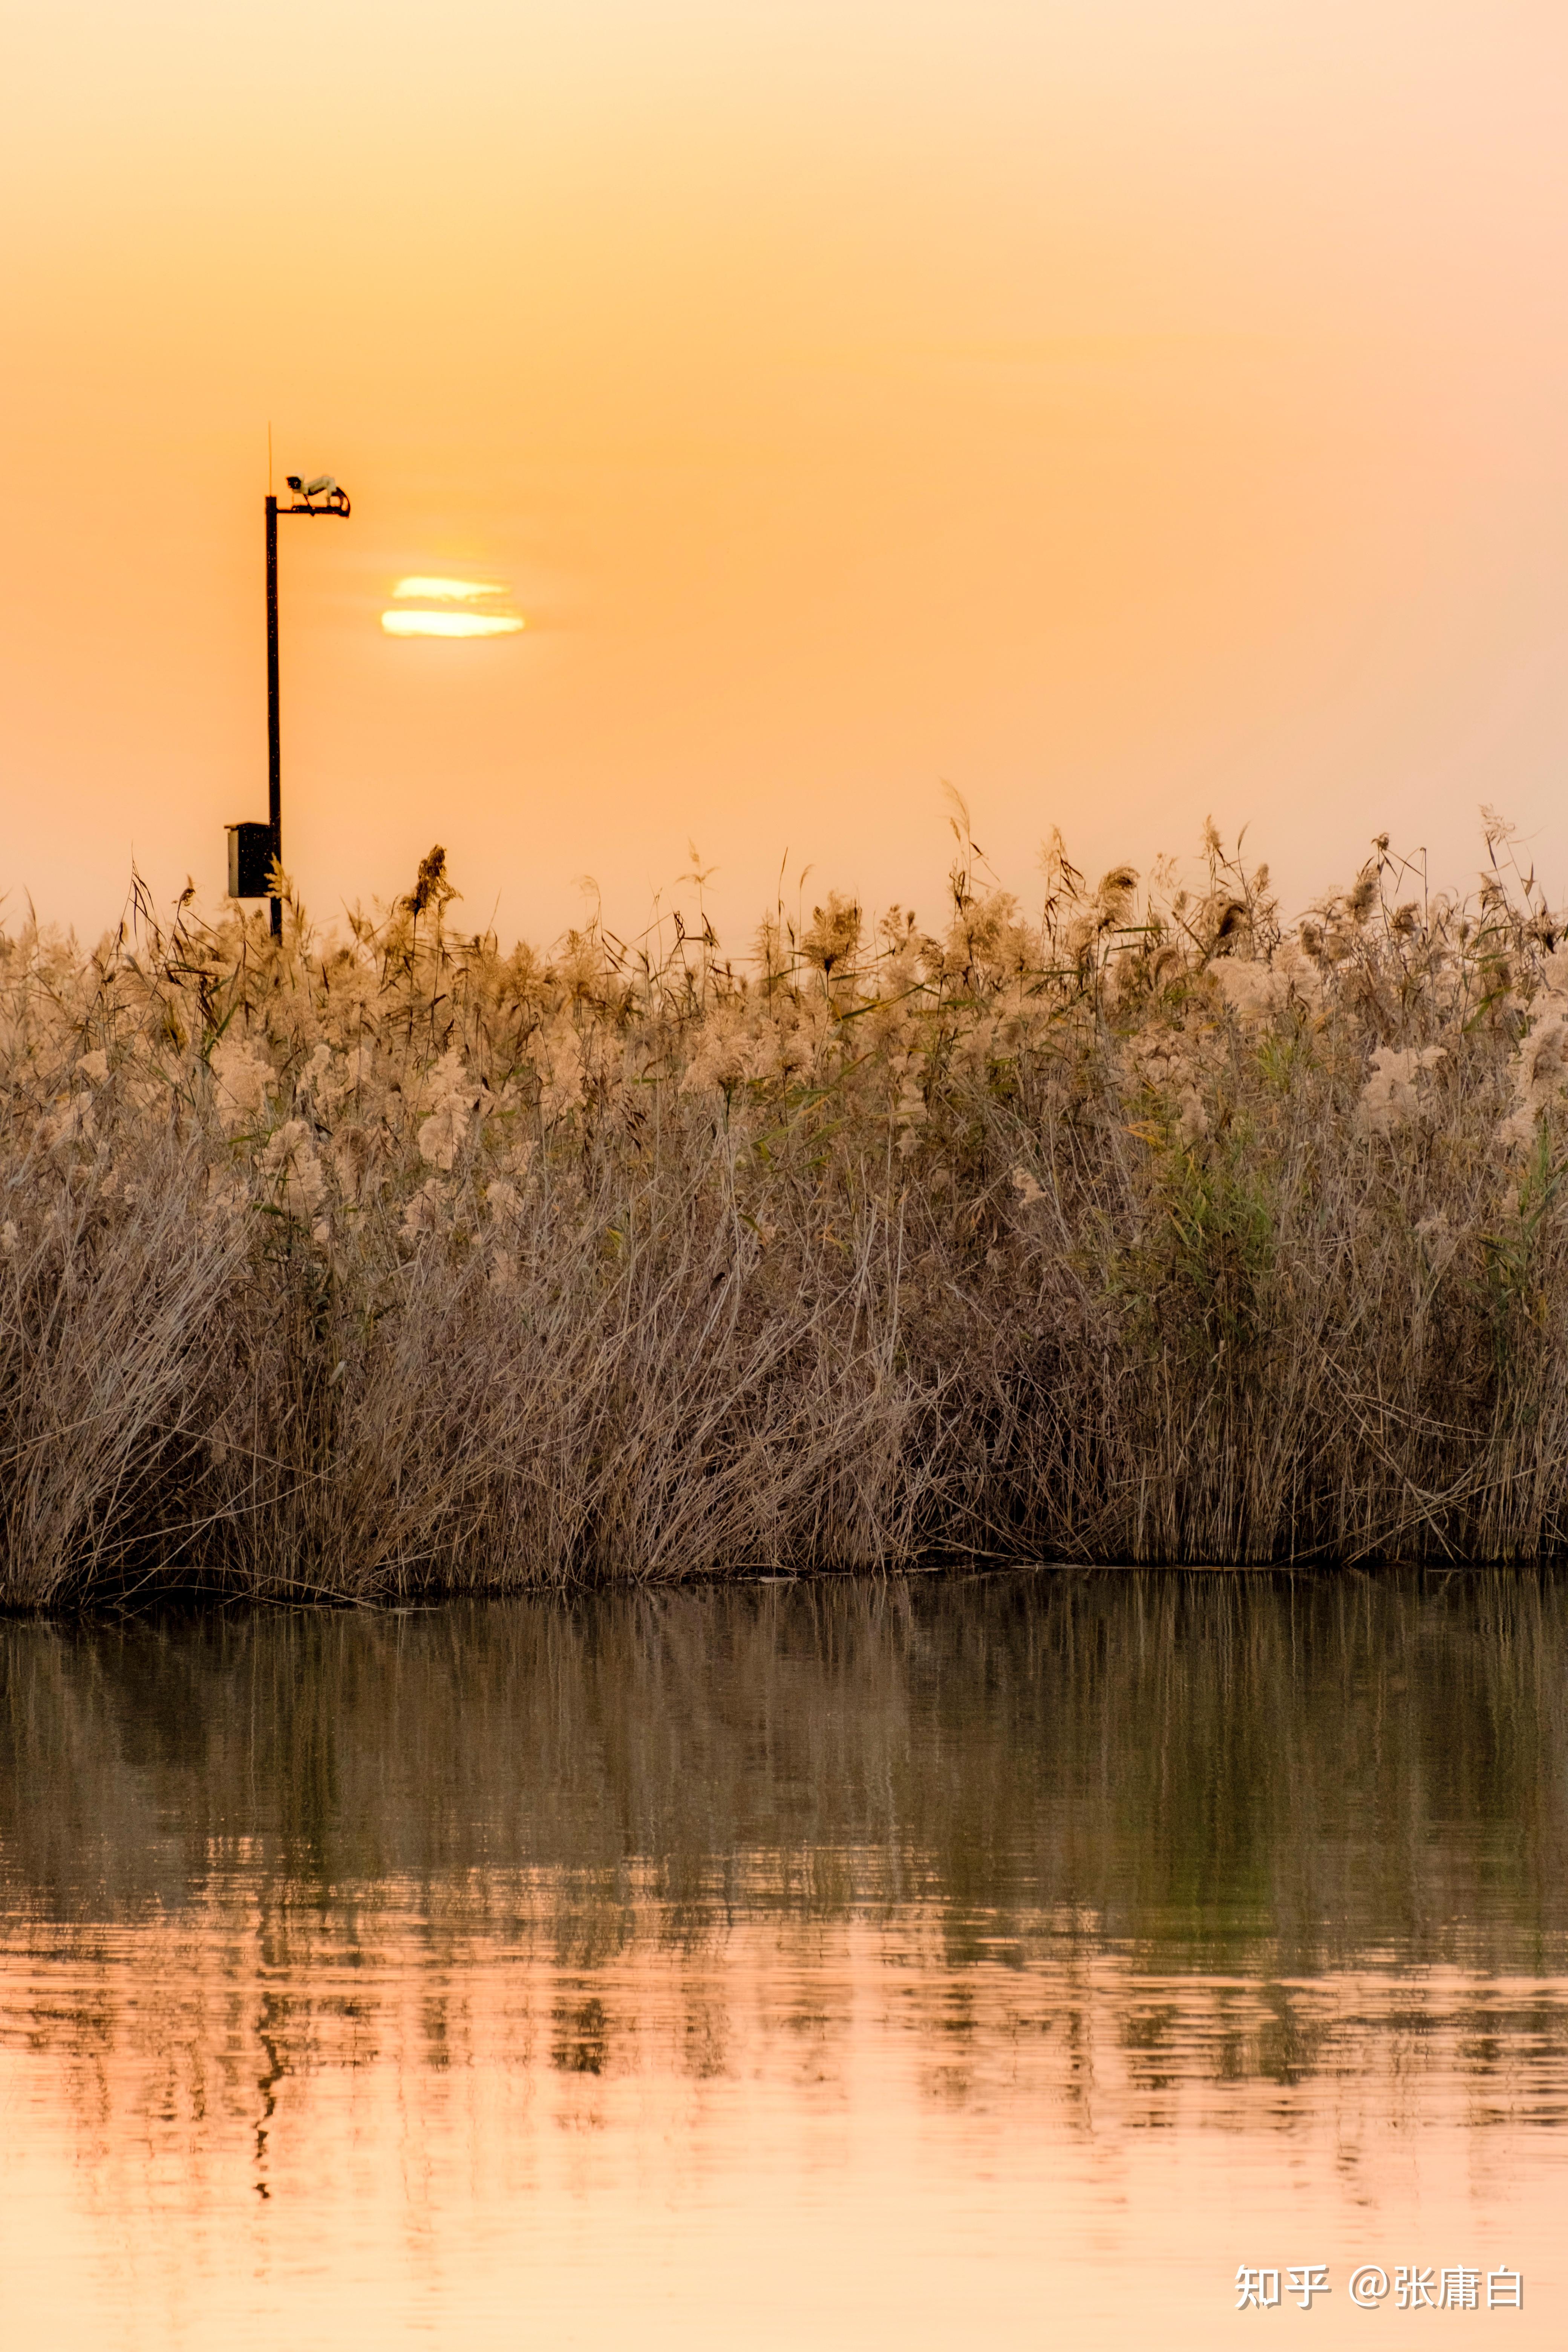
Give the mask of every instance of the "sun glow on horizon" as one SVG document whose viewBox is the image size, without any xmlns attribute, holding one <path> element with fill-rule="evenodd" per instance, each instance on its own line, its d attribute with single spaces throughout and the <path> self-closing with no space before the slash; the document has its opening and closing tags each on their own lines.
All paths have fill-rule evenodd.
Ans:
<svg viewBox="0 0 1568 2352">
<path fill-rule="evenodd" d="M 387 610 L 382 614 L 382 627 L 387 635 L 404 637 L 489 637 L 518 633 L 526 626 L 524 616 L 458 611 Z"/>
<path fill-rule="evenodd" d="M 434 576 L 414 575 L 400 580 L 392 592 L 395 599 L 411 599 L 467 601 L 500 595 L 506 593 L 504 584 L 483 583 Z"/>
</svg>

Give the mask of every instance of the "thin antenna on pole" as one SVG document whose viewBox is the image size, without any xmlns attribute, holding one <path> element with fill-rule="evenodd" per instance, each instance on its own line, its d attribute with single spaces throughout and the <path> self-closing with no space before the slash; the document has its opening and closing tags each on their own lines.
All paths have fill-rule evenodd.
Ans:
<svg viewBox="0 0 1568 2352">
<path fill-rule="evenodd" d="M 268 419 L 268 496 L 273 495 L 273 469 L 272 428 Z"/>
</svg>

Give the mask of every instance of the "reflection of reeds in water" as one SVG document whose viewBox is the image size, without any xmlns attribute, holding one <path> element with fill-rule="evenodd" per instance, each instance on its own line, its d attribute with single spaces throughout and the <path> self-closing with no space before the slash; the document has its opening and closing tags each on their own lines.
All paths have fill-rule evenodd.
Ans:
<svg viewBox="0 0 1568 2352">
<path fill-rule="evenodd" d="M 67 2074 L 104 2121 L 130 2104 L 154 2132 L 287 2127 L 311 2077 L 380 2066 L 418 2080 L 476 2069 L 561 2077 L 563 2115 L 634 2081 L 835 2080 L 872 2018 L 941 2103 L 1037 2096 L 1069 2119 L 1225 2117 L 1217 2095 L 1263 2082 L 1307 2099 L 1344 2080 L 1414 2118 L 1438 2078 L 1477 2120 L 1568 2116 L 1568 1736 L 1558 1697 L 1568 1674 L 1568 1589 L 1528 1571 L 1460 1578 L 1029 1577 L 466 1604 L 415 1616 L 291 1614 L 75 1630 L 15 1623 L 2 1629 L 0 2030 Z"/>
<path fill-rule="evenodd" d="M 1568 950 L 1494 826 L 1488 882 L 1473 906 L 1411 895 L 1383 852 L 1352 888 L 1291 933 L 1280 929 L 1264 876 L 1211 846 L 1205 890 L 1144 898 L 1121 870 L 1091 889 L 1058 857 L 1038 917 L 979 882 L 967 847 L 940 937 L 893 916 L 868 943 L 857 908 L 832 898 L 796 935 L 774 919 L 738 973 L 704 932 L 656 957 L 590 927 L 550 961 L 454 931 L 438 851 L 405 901 L 335 945 L 292 910 L 276 947 L 260 923 L 138 920 L 92 955 L 26 929 L 0 952 L 0 1594 L 19 1607 L 184 1585 L 339 1598 L 773 1566 L 846 1569 L 958 1556 L 1197 1560 L 1541 1555 L 1562 1542 L 1568 1460 L 1568 1262 L 1558 1192 L 1568 1041 Z"/>
<path fill-rule="evenodd" d="M 1083 1937 L 1181 1969 L 1300 1973 L 1384 1953 L 1420 1966 L 1556 1967 L 1568 1932 L 1568 1586 L 1535 1570 L 1325 1579 L 1042 1573 L 467 1604 L 401 1616 L 293 1613 L 102 1628 L 0 1625 L 0 1885 L 5 1910 L 41 1923 L 135 1920 L 153 1906 L 175 1916 L 236 1874 L 267 1907 L 374 1925 L 381 1908 L 439 1915 L 454 1934 L 544 1936 L 560 1964 L 596 1964 L 638 1936 L 702 1944 L 725 1913 L 876 1922 L 928 1902 L 958 1963 L 1011 1937 Z"/>
</svg>

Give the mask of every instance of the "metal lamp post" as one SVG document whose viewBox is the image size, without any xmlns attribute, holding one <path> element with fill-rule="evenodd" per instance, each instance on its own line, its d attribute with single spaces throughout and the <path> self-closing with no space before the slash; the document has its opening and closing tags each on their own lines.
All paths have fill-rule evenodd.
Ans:
<svg viewBox="0 0 1568 2352">
<path fill-rule="evenodd" d="M 236 898 L 269 897 L 271 936 L 281 937 L 282 902 L 270 885 L 270 867 L 281 865 L 280 734 L 277 527 L 279 517 L 349 517 L 351 502 L 333 477 L 323 473 L 307 482 L 296 475 L 286 478 L 291 501 L 282 508 L 270 493 L 265 500 L 268 728 L 268 819 L 267 824 L 238 823 L 229 825 L 229 895 Z"/>
</svg>

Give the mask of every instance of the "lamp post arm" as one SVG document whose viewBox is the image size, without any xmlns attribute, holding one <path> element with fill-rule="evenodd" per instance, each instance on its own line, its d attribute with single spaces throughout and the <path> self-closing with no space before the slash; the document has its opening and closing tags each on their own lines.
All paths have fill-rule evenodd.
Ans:
<svg viewBox="0 0 1568 2352">
<path fill-rule="evenodd" d="M 288 506 L 278 509 L 282 516 L 348 519 L 353 509 L 347 493 L 336 488 L 318 503 L 297 498 Z"/>
</svg>

